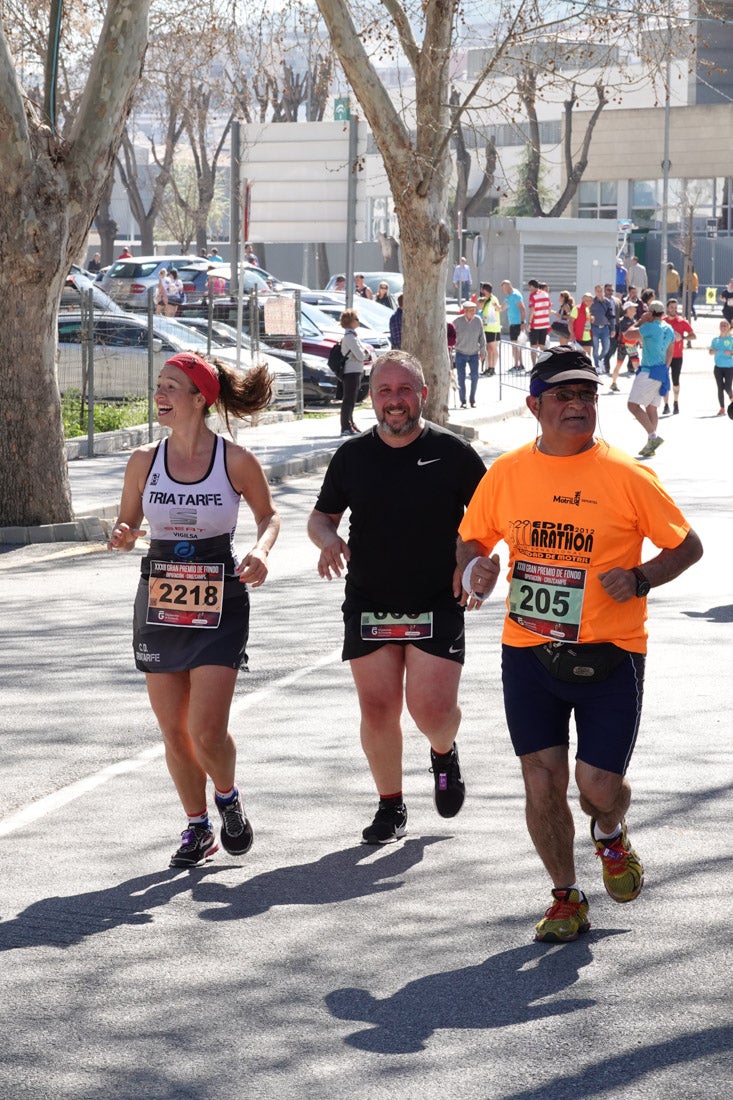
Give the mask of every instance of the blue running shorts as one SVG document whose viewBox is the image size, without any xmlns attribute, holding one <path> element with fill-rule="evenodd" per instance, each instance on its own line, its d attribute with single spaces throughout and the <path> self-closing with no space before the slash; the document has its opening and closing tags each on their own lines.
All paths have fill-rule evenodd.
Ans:
<svg viewBox="0 0 733 1100">
<path fill-rule="evenodd" d="M 557 680 L 542 665 L 531 649 L 503 645 L 502 650 L 502 678 L 506 718 L 515 753 L 519 756 L 558 746 L 569 747 L 570 716 L 574 714 L 577 736 L 576 758 L 591 766 L 622 775 L 626 773 L 637 737 L 642 708 L 645 655 L 630 652 L 605 680 L 593 683 L 570 684 Z"/>
</svg>

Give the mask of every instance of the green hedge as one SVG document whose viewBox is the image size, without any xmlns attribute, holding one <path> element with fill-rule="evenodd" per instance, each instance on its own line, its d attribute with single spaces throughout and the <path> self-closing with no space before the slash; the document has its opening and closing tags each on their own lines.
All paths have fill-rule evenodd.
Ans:
<svg viewBox="0 0 733 1100">
<path fill-rule="evenodd" d="M 147 403 L 144 399 L 132 399 L 116 403 L 96 403 L 94 409 L 94 432 L 107 432 L 146 423 L 148 418 Z M 82 409 L 81 393 L 75 390 L 69 390 L 63 395 L 61 403 L 63 425 L 65 438 L 69 439 L 87 434 L 88 407 L 85 401 Z"/>
</svg>

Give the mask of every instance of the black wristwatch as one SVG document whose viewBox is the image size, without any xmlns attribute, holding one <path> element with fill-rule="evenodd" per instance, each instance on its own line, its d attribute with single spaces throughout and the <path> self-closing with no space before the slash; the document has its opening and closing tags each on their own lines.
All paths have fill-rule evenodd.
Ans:
<svg viewBox="0 0 733 1100">
<path fill-rule="evenodd" d="M 651 588 L 651 584 L 643 572 L 640 567 L 634 567 L 631 571 L 633 572 L 636 578 L 636 597 L 642 598 L 647 596 Z"/>
</svg>

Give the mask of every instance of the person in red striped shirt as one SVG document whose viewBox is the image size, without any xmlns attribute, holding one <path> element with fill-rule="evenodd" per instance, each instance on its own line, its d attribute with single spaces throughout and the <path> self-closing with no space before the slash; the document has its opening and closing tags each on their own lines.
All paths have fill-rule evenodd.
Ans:
<svg viewBox="0 0 733 1100">
<path fill-rule="evenodd" d="M 533 363 L 536 359 L 539 349 L 545 347 L 550 326 L 551 304 L 547 283 L 540 283 L 534 279 L 530 279 L 527 284 L 530 290 L 529 299 L 529 340 Z"/>
</svg>

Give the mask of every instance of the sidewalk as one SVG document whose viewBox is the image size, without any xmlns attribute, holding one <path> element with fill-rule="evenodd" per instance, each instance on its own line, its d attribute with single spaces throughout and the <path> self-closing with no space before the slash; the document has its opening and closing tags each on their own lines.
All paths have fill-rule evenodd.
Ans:
<svg viewBox="0 0 733 1100">
<path fill-rule="evenodd" d="M 0 527 L 0 545 L 14 545 L 54 542 L 101 541 L 106 540 L 108 522 L 116 518 L 126 465 L 132 448 L 147 440 L 147 428 L 114 433 L 117 450 L 87 458 L 70 458 L 68 465 L 75 518 L 73 522 L 32 527 Z M 288 414 L 280 414 L 277 420 L 251 426 L 239 425 L 235 428 L 236 441 L 252 450 L 260 460 L 268 480 L 273 483 L 325 467 L 341 442 L 338 407 L 333 411 L 306 416 L 303 420 L 283 419 Z M 475 410 L 451 410 L 450 428 L 471 438 L 478 438 L 478 424 L 489 423 L 521 412 L 524 406 L 524 392 L 504 389 L 502 402 L 487 393 L 489 380 L 482 380 L 482 392 L 490 399 Z M 365 406 L 356 409 L 356 418 L 360 427 L 367 429 L 376 422 L 371 408 Z"/>
<path fill-rule="evenodd" d="M 0 545 L 19 545 L 51 542 L 102 541 L 106 539 L 108 522 L 116 517 L 125 469 L 132 448 L 147 440 L 147 431 L 138 429 L 113 433 L 116 451 L 89 458 L 71 457 L 79 451 L 79 445 L 71 440 L 66 451 L 71 453 L 68 464 L 75 520 L 70 523 L 28 527 L 0 527 Z M 316 413 L 301 420 L 284 419 L 289 414 L 279 414 L 253 427 L 241 425 L 236 429 L 236 441 L 254 451 L 261 463 L 271 484 L 325 467 L 341 442 L 338 407 L 331 412 Z M 504 439 L 516 433 L 499 430 L 499 424 L 524 412 L 529 375 L 509 375 L 500 382 L 498 378 L 480 377 L 476 409 L 449 408 L 448 427 L 479 443 L 504 450 Z M 695 377 L 705 384 L 696 403 L 708 401 L 712 413 L 716 403 L 711 358 L 707 350 L 712 336 L 717 334 L 720 317 L 700 318 L 696 325 L 697 339 L 691 350 L 686 350 L 682 377 L 683 409 Z M 630 388 L 630 381 L 621 373 L 619 380 L 622 392 L 611 403 L 604 400 L 601 409 L 607 431 L 611 415 L 624 414 L 620 421 L 627 435 L 633 423 L 623 398 Z M 375 422 L 371 409 L 366 405 L 357 409 L 357 423 L 366 430 Z M 613 397 L 607 392 L 608 376 L 602 379 L 601 396 Z M 450 404 L 456 403 L 456 394 L 450 393 Z M 635 424 L 635 435 L 642 429 Z"/>
</svg>

